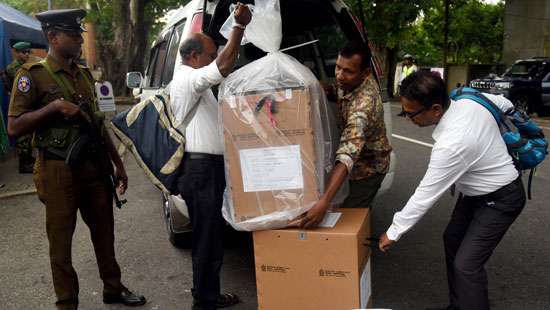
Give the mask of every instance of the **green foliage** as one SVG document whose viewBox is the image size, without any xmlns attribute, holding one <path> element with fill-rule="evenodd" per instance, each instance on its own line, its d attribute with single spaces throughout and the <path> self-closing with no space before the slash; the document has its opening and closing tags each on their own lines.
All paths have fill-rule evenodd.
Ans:
<svg viewBox="0 0 550 310">
<path fill-rule="evenodd" d="M 1 1 L 27 14 L 32 15 L 44 11 L 48 10 L 48 1 L 46 0 L 37 1 L 25 0 L 3 0 Z M 76 8 L 84 8 L 85 0 L 52 0 L 53 9 Z"/>
<path fill-rule="evenodd" d="M 347 2 L 358 16 L 362 9 L 366 28 L 368 32 L 369 39 L 377 48 L 396 50 L 400 51 L 399 56 L 406 53 L 413 54 L 421 65 L 441 65 L 443 61 L 444 33 L 444 0 L 348 0 Z M 449 56 L 448 61 L 456 63 L 484 63 L 491 64 L 500 62 L 502 52 L 504 5 L 503 1 L 497 4 L 488 4 L 478 0 L 449 0 L 450 4 L 449 43 Z"/>
<path fill-rule="evenodd" d="M 504 3 L 494 4 L 487 4 L 477 0 L 453 0 L 451 4 L 449 15 L 448 61 L 452 63 L 475 63 L 494 64 L 500 62 L 502 54 Z M 426 65 L 441 65 L 443 58 L 444 38 L 443 34 L 444 18 L 444 2 L 440 0 L 434 0 L 434 5 L 426 11 L 415 26 L 410 29 L 408 35 L 409 39 L 404 41 L 401 45 L 402 50 L 415 55 L 419 63 Z"/>
</svg>

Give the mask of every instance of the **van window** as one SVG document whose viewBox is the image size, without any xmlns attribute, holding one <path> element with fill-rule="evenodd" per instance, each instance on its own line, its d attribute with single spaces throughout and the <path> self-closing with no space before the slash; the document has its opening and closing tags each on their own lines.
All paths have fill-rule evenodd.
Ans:
<svg viewBox="0 0 550 310">
<path fill-rule="evenodd" d="M 165 68 L 163 73 L 162 84 L 164 86 L 168 84 L 172 79 L 174 71 L 176 59 L 178 55 L 178 52 L 182 37 L 185 24 L 185 19 L 182 22 L 176 25 L 172 34 L 170 41 L 166 58 Z"/>
<path fill-rule="evenodd" d="M 161 84 L 162 73 L 167 52 L 167 41 L 163 41 L 159 43 L 152 49 L 149 64 L 146 75 L 146 83 L 147 87 L 152 88 L 159 88 Z"/>
</svg>

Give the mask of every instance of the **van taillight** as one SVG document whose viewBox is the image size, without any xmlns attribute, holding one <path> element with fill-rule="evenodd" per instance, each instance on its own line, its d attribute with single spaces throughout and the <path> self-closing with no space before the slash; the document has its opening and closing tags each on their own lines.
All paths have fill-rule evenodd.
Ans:
<svg viewBox="0 0 550 310">
<path fill-rule="evenodd" d="M 191 33 L 202 32 L 203 13 L 201 12 L 197 13 L 195 13 L 192 19 L 191 24 Z"/>
</svg>

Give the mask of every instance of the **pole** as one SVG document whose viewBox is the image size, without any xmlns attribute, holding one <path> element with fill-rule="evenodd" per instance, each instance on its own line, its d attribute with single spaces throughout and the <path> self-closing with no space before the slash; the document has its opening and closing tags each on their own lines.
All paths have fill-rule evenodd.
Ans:
<svg viewBox="0 0 550 310">
<path fill-rule="evenodd" d="M 447 65 L 448 45 L 448 41 L 449 19 L 449 12 L 450 0 L 444 0 L 444 6 L 445 4 L 444 13 L 444 42 L 443 57 L 444 79 L 446 81 L 447 81 L 448 75 Z"/>
<path fill-rule="evenodd" d="M 48 10 L 52 10 L 52 0 L 48 0 Z"/>
</svg>

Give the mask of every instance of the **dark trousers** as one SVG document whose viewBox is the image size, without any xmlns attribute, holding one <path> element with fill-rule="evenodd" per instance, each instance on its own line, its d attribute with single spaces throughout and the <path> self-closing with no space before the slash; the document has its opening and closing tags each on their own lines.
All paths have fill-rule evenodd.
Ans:
<svg viewBox="0 0 550 310">
<path fill-rule="evenodd" d="M 46 226 L 49 248 L 53 282 L 56 295 L 58 308 L 70 309 L 74 308 L 78 302 L 79 285 L 77 275 L 72 265 L 72 257 L 71 252 L 73 235 L 76 225 L 78 209 L 83 220 L 89 228 L 101 279 L 103 280 L 105 293 L 118 293 L 122 289 L 120 268 L 115 258 L 114 243 L 114 223 L 112 201 L 112 196 L 108 191 L 99 171 L 93 162 L 89 160 L 75 167 L 68 166 L 61 160 L 48 160 L 41 154 L 35 165 L 34 178 L 39 198 L 46 205 Z"/>
<path fill-rule="evenodd" d="M 202 309 L 216 309 L 215 302 L 220 293 L 220 274 L 223 258 L 223 228 L 225 224 L 221 211 L 225 186 L 225 177 L 223 156 L 205 154 L 187 153 L 183 161 L 182 167 L 183 171 L 178 186 L 182 197 L 186 203 L 193 229 L 192 242 L 193 290 L 193 295 L 195 302 L 195 308 Z M 192 156 L 197 154 L 197 158 Z"/>
<path fill-rule="evenodd" d="M 522 211 L 526 200 L 521 178 L 517 180 L 491 194 L 473 197 L 459 197 L 450 221 L 444 233 L 444 242 L 446 258 L 448 282 L 451 305 L 457 309 L 466 310 L 484 310 L 489 309 L 488 292 L 488 280 L 484 266 L 510 226 Z"/>
<path fill-rule="evenodd" d="M 350 192 L 344 201 L 342 208 L 370 208 L 371 204 L 377 193 L 384 179 L 385 174 L 376 174 L 372 176 L 364 179 L 354 180 L 349 181 L 350 188 Z"/>
</svg>

